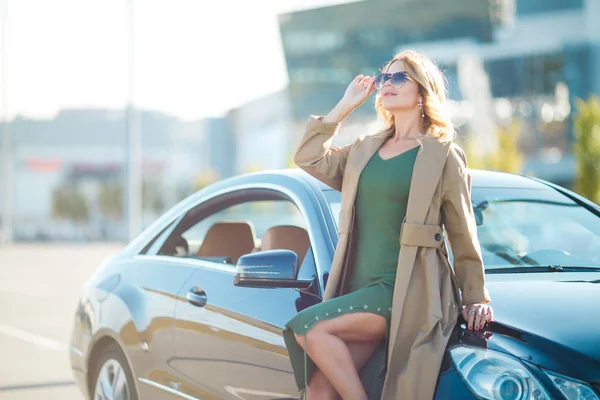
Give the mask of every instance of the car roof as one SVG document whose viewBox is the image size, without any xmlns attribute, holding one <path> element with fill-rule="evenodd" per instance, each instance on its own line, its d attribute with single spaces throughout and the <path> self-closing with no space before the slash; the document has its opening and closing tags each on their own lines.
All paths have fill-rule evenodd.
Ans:
<svg viewBox="0 0 600 400">
<path fill-rule="evenodd" d="M 547 189 L 551 189 L 551 187 L 545 184 L 543 180 L 539 180 L 528 176 L 511 173 L 474 169 L 468 169 L 472 177 L 472 187 L 489 188 L 495 187 L 500 188 Z M 329 186 L 318 180 L 299 168 L 291 168 L 289 169 L 274 170 L 254 173 L 255 174 L 264 174 L 265 176 L 272 176 L 272 174 L 285 175 L 291 178 L 304 181 L 319 188 L 321 190 L 332 190 Z"/>
</svg>

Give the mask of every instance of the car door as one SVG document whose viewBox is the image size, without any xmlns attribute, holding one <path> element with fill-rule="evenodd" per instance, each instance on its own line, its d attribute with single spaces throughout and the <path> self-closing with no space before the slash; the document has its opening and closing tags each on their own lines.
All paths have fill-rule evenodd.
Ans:
<svg viewBox="0 0 600 400">
<path fill-rule="evenodd" d="M 175 223 L 172 222 L 162 231 L 137 255 L 133 257 L 122 271 L 121 282 L 114 295 L 105 300 L 105 309 L 112 312 L 104 314 L 113 321 L 112 326 L 119 326 L 119 333 L 133 368 L 134 374 L 138 381 L 139 397 L 160 400 L 175 399 L 180 397 L 173 393 L 173 388 L 177 386 L 178 380 L 170 364 L 173 348 L 173 334 L 176 300 L 181 287 L 195 271 L 168 258 L 162 258 L 152 255 L 152 244 Z M 125 304 L 129 304 L 129 309 L 124 308 Z"/>
<path fill-rule="evenodd" d="M 173 331 L 177 293 L 193 272 L 165 260 L 148 259 L 135 261 L 124 275 L 128 275 L 124 279 L 135 282 L 135 286 L 128 287 L 123 285 L 120 290 L 123 297 L 128 300 L 132 307 L 132 319 L 122 326 L 120 333 L 121 338 L 127 347 L 127 351 L 137 378 L 140 398 L 148 398 L 160 400 L 176 399 L 171 390 L 177 386 L 178 379 L 170 365 L 171 357 L 174 350 L 173 345 Z M 118 313 L 120 306 L 112 309 Z M 122 315 L 127 314 L 124 309 Z"/>
<path fill-rule="evenodd" d="M 319 293 L 288 288 L 255 288 L 235 287 L 234 292 L 238 301 L 233 310 L 237 315 L 244 316 L 239 321 L 238 339 L 229 343 L 238 349 L 237 355 L 238 361 L 237 365 L 228 365 L 227 393 L 233 395 L 228 398 L 259 399 L 287 399 L 297 397 L 298 392 L 282 335 L 283 327 L 296 313 L 309 306 L 322 301 Z M 316 270 L 313 257 L 310 253 L 300 268 L 301 278 L 316 279 Z"/>
<path fill-rule="evenodd" d="M 315 285 L 304 291 L 287 288 L 255 288 L 234 286 L 235 265 L 228 263 L 213 262 L 201 259 L 194 259 L 197 270 L 182 288 L 178 296 L 174 345 L 175 351 L 173 365 L 181 374 L 180 393 L 195 398 L 249 399 L 254 398 L 296 398 L 297 390 L 282 335 L 282 326 L 300 310 L 320 301 L 320 292 L 312 249 L 308 247 L 301 257 L 300 277 L 315 279 Z M 273 226 L 295 227 L 305 229 L 301 214 L 293 205 L 267 200 L 243 202 L 243 207 L 234 207 L 206 218 L 210 226 L 223 220 L 251 222 L 256 234 L 256 251 L 261 251 L 260 245 L 266 231 Z M 207 233 L 210 228 L 189 229 Z M 192 243 L 198 239 L 189 234 L 187 240 Z M 270 208 L 278 208 L 276 213 Z"/>
<path fill-rule="evenodd" d="M 281 331 L 284 324 L 298 312 L 298 306 L 318 303 L 321 299 L 313 294 L 302 293 L 296 290 L 283 288 L 265 289 L 235 287 L 233 283 L 233 271 L 215 271 L 208 268 L 193 275 L 178 297 L 192 299 L 178 304 L 176 313 L 175 352 L 175 366 L 184 376 L 179 391 L 195 398 L 211 397 L 224 399 L 257 398 L 294 398 L 297 392 Z M 192 300 L 198 293 L 206 298 L 204 306 Z"/>
</svg>

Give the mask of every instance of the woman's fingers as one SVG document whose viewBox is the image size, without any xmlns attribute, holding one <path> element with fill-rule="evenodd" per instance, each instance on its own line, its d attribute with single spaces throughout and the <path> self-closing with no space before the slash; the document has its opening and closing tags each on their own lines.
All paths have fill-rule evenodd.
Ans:
<svg viewBox="0 0 600 400">
<path fill-rule="evenodd" d="M 467 323 L 467 328 L 470 330 L 479 330 L 484 327 L 486 322 L 490 322 L 493 321 L 493 312 L 491 307 L 486 304 L 473 304 L 467 306 L 463 308 L 462 313 L 463 317 Z"/>
<path fill-rule="evenodd" d="M 349 109 L 353 110 L 357 107 L 361 105 L 370 95 L 373 91 L 374 85 L 374 78 L 369 76 L 365 76 L 361 74 L 355 77 L 349 85 L 346 90 L 344 94 L 343 100 Z"/>
<path fill-rule="evenodd" d="M 486 320 L 486 311 L 484 307 L 481 307 L 477 309 L 475 323 L 475 329 L 477 330 L 482 329 Z"/>
<path fill-rule="evenodd" d="M 469 310 L 468 310 L 467 314 L 468 314 L 467 324 L 467 328 L 470 330 L 472 330 L 474 325 L 475 315 L 475 310 L 473 309 Z"/>
<path fill-rule="evenodd" d="M 370 87 L 369 86 L 374 79 L 373 77 L 361 75 L 358 75 L 352 82 L 366 89 Z"/>
<path fill-rule="evenodd" d="M 467 307 L 463 307 L 461 311 L 461 313 L 465 321 L 468 321 Z"/>
<path fill-rule="evenodd" d="M 368 83 L 368 88 L 371 93 L 375 88 L 375 82 L 376 78 L 375 77 L 371 77 Z"/>
</svg>

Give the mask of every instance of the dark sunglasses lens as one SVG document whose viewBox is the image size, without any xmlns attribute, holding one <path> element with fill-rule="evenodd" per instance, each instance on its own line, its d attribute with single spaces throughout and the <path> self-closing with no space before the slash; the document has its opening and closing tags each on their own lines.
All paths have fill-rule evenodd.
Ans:
<svg viewBox="0 0 600 400">
<path fill-rule="evenodd" d="M 393 73 L 391 82 L 394 87 L 400 87 L 405 83 L 407 79 L 407 75 L 403 72 L 398 72 L 400 73 Z"/>
</svg>

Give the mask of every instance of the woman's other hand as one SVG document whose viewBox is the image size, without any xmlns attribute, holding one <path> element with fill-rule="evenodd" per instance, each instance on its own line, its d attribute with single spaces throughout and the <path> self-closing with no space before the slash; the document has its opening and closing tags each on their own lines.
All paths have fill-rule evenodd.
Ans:
<svg viewBox="0 0 600 400">
<path fill-rule="evenodd" d="M 373 92 L 375 88 L 375 77 L 366 76 L 362 75 L 358 75 L 348 86 L 343 97 L 330 113 L 323 118 L 323 122 L 330 123 L 339 123 L 346 118 L 349 114 L 366 101 L 366 100 Z"/>
<path fill-rule="evenodd" d="M 473 303 L 475 304 L 470 304 L 463 307 L 462 312 L 463 318 L 467 321 L 467 325 L 469 330 L 479 330 L 483 328 L 486 322 L 491 322 L 494 320 L 492 307 L 488 304 L 484 303 Z"/>
</svg>

